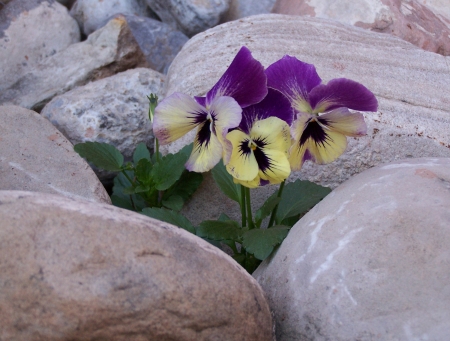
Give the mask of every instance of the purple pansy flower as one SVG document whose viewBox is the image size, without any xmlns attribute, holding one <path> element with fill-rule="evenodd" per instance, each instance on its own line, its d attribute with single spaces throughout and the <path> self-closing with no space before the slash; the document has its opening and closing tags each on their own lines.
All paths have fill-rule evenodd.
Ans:
<svg viewBox="0 0 450 341">
<path fill-rule="evenodd" d="M 347 146 L 346 136 L 356 137 L 365 135 L 367 128 L 362 113 L 350 113 L 349 109 L 361 111 L 377 111 L 377 101 L 374 95 L 365 87 L 361 84 L 345 78 L 334 79 L 327 83 L 323 84 L 315 69 L 314 65 L 301 62 L 296 57 L 284 56 L 283 58 L 269 66 L 266 71 L 268 79 L 268 87 L 276 89 L 283 93 L 289 100 L 296 113 L 296 118 L 291 127 L 291 133 L 293 140 L 289 158 L 293 170 L 300 170 L 304 161 L 311 160 L 319 164 L 325 164 L 333 161 L 343 153 Z"/>
<path fill-rule="evenodd" d="M 229 129 L 237 127 L 241 120 L 242 109 L 253 104 L 260 102 L 267 94 L 267 80 L 262 64 L 253 58 L 250 51 L 246 47 L 242 47 L 228 68 L 211 90 L 207 92 L 206 97 L 198 97 L 194 99 L 187 95 L 180 93 L 175 93 L 161 101 L 155 111 L 153 130 L 161 144 L 166 144 L 176 140 L 197 127 L 197 133 L 195 139 L 192 153 L 186 164 L 186 168 L 191 171 L 200 172 L 208 171 L 218 163 L 224 154 L 224 137 Z"/>
</svg>

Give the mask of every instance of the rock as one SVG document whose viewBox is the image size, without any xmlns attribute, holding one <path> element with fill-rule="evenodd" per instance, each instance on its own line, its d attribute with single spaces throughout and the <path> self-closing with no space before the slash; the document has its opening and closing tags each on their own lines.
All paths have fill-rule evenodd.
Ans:
<svg viewBox="0 0 450 341">
<path fill-rule="evenodd" d="M 253 275 L 268 295 L 271 309 L 275 311 L 277 341 L 310 340 L 446 340 L 450 332 L 450 255 L 448 248 L 450 241 L 450 217 L 448 210 L 450 203 L 450 158 L 427 158 L 398 161 L 368 170 L 352 178 L 336 189 L 297 223 L 271 260 L 263 262 Z"/>
<path fill-rule="evenodd" d="M 445 22 L 450 23 L 450 6 L 449 6 L 447 1 L 445 0 L 416 0 L 420 3 L 425 6 L 426 6 Z"/>
<path fill-rule="evenodd" d="M 432 7 L 428 7 L 425 0 L 350 0 L 337 2 L 333 0 L 277 0 L 273 9 L 274 13 L 311 16 L 337 20 L 343 23 L 354 25 L 378 32 L 389 33 L 399 37 L 421 48 L 447 56 L 450 55 L 450 16 L 447 18 L 441 17 L 439 8 L 435 13 Z M 446 7 L 448 12 L 450 8 L 447 3 Z"/>
<path fill-rule="evenodd" d="M 230 7 L 228 11 L 223 15 L 221 19 L 221 23 L 235 20 L 249 16 L 260 14 L 270 13 L 276 1 L 277 0 L 231 0 Z"/>
<path fill-rule="evenodd" d="M 170 26 L 154 19 L 129 15 L 130 16 L 124 16 L 135 39 L 139 45 L 146 58 L 149 67 L 162 73 L 166 74 L 171 63 L 184 44 L 188 41 L 188 37 L 179 31 L 175 30 Z"/>
<path fill-rule="evenodd" d="M 146 0 L 148 5 L 160 18 L 164 22 L 179 30 L 190 37 L 194 35 L 218 24 L 221 16 L 228 11 L 231 0 Z"/>
<path fill-rule="evenodd" d="M 134 39 L 128 26 L 123 18 L 117 18 L 112 20 L 104 27 L 91 34 L 86 41 L 71 45 L 62 51 L 44 59 L 31 70 L 17 80 L 15 84 L 0 93 L 0 104 L 13 104 L 40 111 L 45 104 L 55 96 L 64 93 L 77 86 L 83 85 L 91 81 L 107 77 L 125 70 L 140 66 L 148 66 L 145 57 Z"/>
<path fill-rule="evenodd" d="M 82 86 L 56 97 L 45 106 L 41 113 L 46 118 L 56 127 L 74 144 L 88 141 L 105 142 L 113 145 L 121 151 L 127 160 L 131 160 L 135 148 L 138 143 L 143 142 L 149 146 L 153 146 L 153 136 L 150 121 L 148 117 L 149 102 L 146 96 L 153 93 L 161 97 L 162 89 L 164 85 L 165 76 L 153 70 L 142 68 L 137 68 Z M 97 172 L 99 177 L 103 179 L 110 177 L 108 172 Z"/>
<path fill-rule="evenodd" d="M 0 13 L 0 80 L 0 94 L 17 82 L 20 77 L 34 69 L 36 65 L 44 59 L 65 49 L 70 45 L 80 41 L 80 33 L 77 23 L 69 14 L 66 8 L 53 0 L 16 0 L 8 3 Z"/>
<path fill-rule="evenodd" d="M 2 273 L 0 284 L 0 318 L 2 322 L 0 336 L 2 340 L 52 341 L 69 340 L 99 340 L 122 341 L 155 340 L 227 340 L 272 341 L 270 312 L 263 292 L 255 280 L 222 251 L 183 230 L 133 212 L 102 204 L 95 204 L 48 194 L 14 191 L 0 191 L 0 266 Z"/>
<path fill-rule="evenodd" d="M 117 14 L 130 15 L 146 15 L 147 7 L 144 0 L 118 0 L 110 1 L 88 0 L 77 0 L 73 5 L 70 11 L 70 13 L 77 21 L 83 33 L 88 35 L 104 25 L 108 19 Z"/>
<path fill-rule="evenodd" d="M 375 94 L 379 102 L 379 112 L 365 114 L 369 135 L 357 139 L 351 138 L 346 152 L 333 163 L 321 166 L 307 161 L 300 172 L 291 174 L 290 181 L 300 178 L 334 188 L 355 174 L 379 164 L 409 157 L 450 157 L 450 138 L 448 132 L 450 121 L 450 90 L 448 83 L 450 76 L 450 58 L 422 50 L 394 36 L 369 31 L 325 19 L 267 14 L 242 19 L 238 21 L 226 23 L 197 35 L 188 41 L 172 63 L 167 78 L 167 95 L 177 91 L 192 95 L 203 95 L 216 83 L 242 45 L 247 46 L 258 60 L 266 67 L 286 54 L 292 55 L 305 62 L 314 64 L 325 83 L 334 78 L 345 77 L 362 83 Z M 267 186 L 256 191 L 254 203 L 257 208 L 275 189 Z M 173 152 L 192 141 L 192 136 L 187 136 L 170 145 L 165 149 Z M 202 212 L 206 215 L 217 208 L 205 206 Z M 204 195 L 214 196 L 211 188 Z M 238 206 L 234 211 L 226 214 L 238 213 Z M 194 210 L 187 204 L 186 210 Z"/>
<path fill-rule="evenodd" d="M 32 111 L 17 106 L 0 106 L 0 158 L 0 189 L 5 190 L 19 190 L 60 194 L 72 198 L 83 198 L 94 202 L 111 203 L 109 196 L 89 165 L 73 150 L 73 146 L 59 131 L 40 115 Z"/>
</svg>

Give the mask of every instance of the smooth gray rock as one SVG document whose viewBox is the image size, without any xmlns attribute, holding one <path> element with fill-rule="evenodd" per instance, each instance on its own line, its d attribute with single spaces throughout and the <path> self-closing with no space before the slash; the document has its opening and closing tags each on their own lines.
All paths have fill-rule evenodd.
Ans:
<svg viewBox="0 0 450 341">
<path fill-rule="evenodd" d="M 373 168 L 354 177 L 342 184 L 300 220 L 293 228 L 272 259 L 264 261 L 253 274 L 268 295 L 270 308 L 275 312 L 277 341 L 312 340 L 396 340 L 400 341 L 421 340 L 447 340 L 450 330 L 450 237 L 450 158 L 423 158 L 398 161 Z"/>
<path fill-rule="evenodd" d="M 270 13 L 276 1 L 277 0 L 231 0 L 230 6 L 228 11 L 223 15 L 220 22 L 222 23 L 235 20 L 249 16 L 260 14 Z"/>
<path fill-rule="evenodd" d="M 16 0 L 7 4 L 0 12 L 0 94 L 17 82 L 25 74 L 33 70 L 37 64 L 46 58 L 66 49 L 70 45 L 80 41 L 80 33 L 77 23 L 69 14 L 66 8 L 53 0 Z"/>
<path fill-rule="evenodd" d="M 89 165 L 73 149 L 73 145 L 47 120 L 40 115 L 30 110 L 15 106 L 0 106 L 0 166 L 0 190 L 18 190 L 58 194 L 73 198 L 80 198 L 101 203 L 112 203 L 106 191 Z"/>
<path fill-rule="evenodd" d="M 46 118 L 56 127 L 74 144 L 89 141 L 103 142 L 111 144 L 120 150 L 127 160 L 131 160 L 135 148 L 138 143 L 143 142 L 149 146 L 153 146 L 153 136 L 150 121 L 148 117 L 149 102 L 146 96 L 152 93 L 161 96 L 165 76 L 151 69 L 137 68 L 82 86 L 56 97 L 45 106 L 40 114 Z M 96 172 L 101 179 L 109 176 L 107 172 Z"/>
<path fill-rule="evenodd" d="M 146 0 L 148 5 L 160 18 L 164 22 L 179 30 L 190 37 L 196 34 L 212 27 L 218 24 L 221 16 L 228 11 L 231 0 Z"/>
<path fill-rule="evenodd" d="M 19 78 L 15 84 L 0 92 L 0 104 L 12 104 L 40 111 L 45 104 L 55 96 L 64 93 L 77 86 L 83 85 L 91 81 L 107 77 L 122 71 L 139 66 L 147 66 L 146 59 L 134 38 L 125 20 L 119 17 L 110 21 L 107 25 L 90 35 L 86 41 L 71 45 L 62 51 L 46 58 L 39 62 L 28 72 Z"/>
<path fill-rule="evenodd" d="M 352 176 L 379 164 L 409 157 L 450 157 L 450 137 L 448 133 L 450 124 L 450 67 L 450 58 L 422 50 L 394 36 L 373 32 L 324 19 L 268 14 L 250 17 L 223 24 L 191 38 L 174 60 L 167 76 L 167 95 L 177 91 L 192 95 L 203 95 L 217 82 L 241 46 L 247 46 L 258 60 L 266 67 L 286 54 L 292 55 L 308 63 L 313 63 L 324 82 L 341 77 L 352 79 L 365 85 L 375 94 L 379 102 L 379 111 L 375 113 L 364 113 L 369 130 L 367 136 L 358 139 L 350 138 L 347 151 L 333 163 L 321 166 L 307 161 L 301 171 L 290 175 L 289 182 L 299 178 L 334 188 Z M 259 207 L 275 188 L 267 186 L 259 189 L 254 196 L 255 207 Z M 173 152 L 194 140 L 191 134 L 167 146 L 166 150 Z M 217 207 L 203 206 L 203 214 L 211 220 L 210 212 L 217 212 Z M 203 218 L 189 213 L 197 209 L 186 205 L 187 215 L 195 219 Z M 204 196 L 215 196 L 210 188 L 205 188 Z M 228 214 L 239 214 L 238 206 L 230 206 L 236 208 Z"/>
<path fill-rule="evenodd" d="M 221 340 L 234 341 L 272 341 L 271 315 L 263 292 L 255 280 L 231 258 L 217 248 L 184 230 L 137 213 L 102 204 L 98 204 L 47 194 L 16 191 L 0 191 L 0 268 L 2 272 L 0 283 L 0 340 L 29 341 L 93 340 L 126 341 L 156 340 L 199 341 Z"/>
<path fill-rule="evenodd" d="M 90 0 L 77 0 L 73 5 L 70 11 L 70 13 L 77 21 L 83 33 L 88 35 L 104 25 L 106 20 L 117 14 L 130 15 L 140 15 L 145 16 L 147 13 L 147 6 L 144 0 L 110 0 L 106 1 Z"/>
</svg>

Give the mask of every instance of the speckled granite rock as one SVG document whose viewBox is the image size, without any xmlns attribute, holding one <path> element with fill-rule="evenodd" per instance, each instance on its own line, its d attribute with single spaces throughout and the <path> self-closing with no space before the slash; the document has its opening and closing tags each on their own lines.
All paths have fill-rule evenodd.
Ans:
<svg viewBox="0 0 450 341">
<path fill-rule="evenodd" d="M 277 0 L 231 0 L 230 6 L 228 11 L 223 15 L 221 19 L 221 23 L 235 20 L 249 16 L 254 15 L 261 14 L 270 13 L 276 1 Z"/>
<path fill-rule="evenodd" d="M 108 205 L 92 203 L 49 194 L 14 191 L 0 191 L 0 268 L 2 272 L 0 284 L 0 336 L 1 340 L 30 341 L 93 340 L 126 341 L 155 340 L 200 341 L 218 340 L 237 341 L 272 341 L 271 315 L 263 292 L 255 280 L 232 259 L 220 250 L 180 228 L 128 211 Z"/>
<path fill-rule="evenodd" d="M 450 158 L 426 158 L 397 161 L 370 169 L 343 183 L 307 214 L 293 227 L 288 236 L 271 260 L 263 262 L 253 275 L 268 295 L 271 308 L 275 311 L 277 341 L 312 340 L 332 340 L 337 341 L 360 340 L 447 340 L 450 331 L 450 254 L 448 246 L 450 242 Z"/>
<path fill-rule="evenodd" d="M 18 190 L 58 194 L 73 198 L 80 198 L 101 203 L 111 203 L 109 196 L 91 168 L 73 149 L 73 145 L 52 125 L 40 115 L 30 110 L 15 106 L 0 106 L 0 162 L 0 190 Z"/>
</svg>

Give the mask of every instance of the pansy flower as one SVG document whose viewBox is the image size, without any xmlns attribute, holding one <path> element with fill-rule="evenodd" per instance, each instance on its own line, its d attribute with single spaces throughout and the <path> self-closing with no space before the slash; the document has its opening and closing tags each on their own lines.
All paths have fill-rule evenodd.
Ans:
<svg viewBox="0 0 450 341">
<path fill-rule="evenodd" d="M 205 97 L 193 97 L 180 93 L 175 93 L 161 101 L 155 111 L 153 126 L 154 134 L 161 144 L 167 144 L 180 138 L 196 127 L 197 131 L 195 138 L 192 153 L 186 164 L 186 168 L 191 171 L 200 172 L 208 171 L 218 163 L 224 154 L 224 137 L 230 128 L 237 127 L 241 121 L 242 109 L 253 104 L 260 102 L 267 94 L 267 81 L 262 64 L 253 58 L 250 51 L 246 47 L 242 47 L 226 71 Z"/>
<path fill-rule="evenodd" d="M 259 103 L 243 109 L 242 120 L 238 128 L 231 131 L 226 135 L 226 139 L 230 141 L 232 145 L 231 155 L 226 166 L 227 170 L 233 177 L 235 182 L 251 188 L 270 183 L 274 184 L 279 183 L 286 179 L 290 173 L 290 167 L 288 159 L 288 152 L 291 142 L 289 127 L 293 119 L 293 111 L 289 102 L 286 97 L 276 90 L 270 89 L 264 100 Z"/>
<path fill-rule="evenodd" d="M 352 113 L 349 109 L 361 111 L 377 111 L 377 101 L 374 95 L 365 87 L 361 84 L 351 80 L 343 78 L 334 79 L 323 85 L 315 69 L 314 65 L 301 62 L 296 57 L 285 56 L 267 68 L 266 73 L 268 80 L 268 87 L 276 89 L 283 93 L 289 100 L 296 113 L 296 118 L 291 127 L 291 133 L 293 140 L 289 158 L 293 170 L 300 170 L 304 161 L 311 160 L 319 164 L 324 164 L 332 162 L 344 152 L 347 146 L 347 140 L 346 136 L 357 137 L 365 135 L 367 128 L 362 113 Z"/>
</svg>

